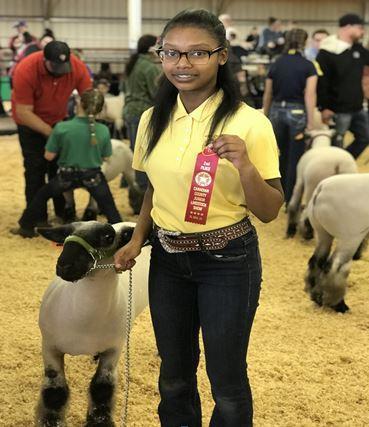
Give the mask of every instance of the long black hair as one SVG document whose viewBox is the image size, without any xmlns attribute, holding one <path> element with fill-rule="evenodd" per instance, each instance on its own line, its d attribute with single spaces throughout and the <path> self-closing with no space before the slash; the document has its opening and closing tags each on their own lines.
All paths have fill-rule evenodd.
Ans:
<svg viewBox="0 0 369 427">
<path fill-rule="evenodd" d="M 159 83 L 153 110 L 148 126 L 148 144 L 146 156 L 150 155 L 164 131 L 168 126 L 171 114 L 176 103 L 178 92 L 177 88 L 163 75 L 159 81 Z M 194 27 L 206 30 L 218 43 L 222 47 L 227 48 L 228 44 L 224 27 L 220 20 L 212 13 L 204 9 L 196 10 L 185 10 L 179 13 L 167 23 L 160 37 L 161 41 L 169 31 L 176 27 Z M 228 63 L 219 66 L 217 76 L 216 87 L 223 90 L 224 94 L 222 101 L 215 112 L 210 127 L 207 143 L 212 140 L 216 128 L 220 122 L 229 118 L 235 113 L 239 106 L 240 100 L 239 87 L 230 69 Z"/>
<path fill-rule="evenodd" d="M 150 48 L 150 47 L 155 46 L 157 39 L 157 37 L 153 35 L 149 34 L 140 37 L 138 41 L 137 48 L 137 52 L 131 55 L 126 65 L 125 69 L 125 73 L 127 77 L 130 75 L 138 59 L 139 55 L 139 54 L 143 54 L 148 52 Z"/>
</svg>

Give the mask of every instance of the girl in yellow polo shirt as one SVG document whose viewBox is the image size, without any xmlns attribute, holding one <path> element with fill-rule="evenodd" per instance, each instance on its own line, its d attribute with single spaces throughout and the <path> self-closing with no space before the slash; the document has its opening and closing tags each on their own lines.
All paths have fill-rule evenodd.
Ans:
<svg viewBox="0 0 369 427">
<path fill-rule="evenodd" d="M 277 147 L 270 122 L 264 115 L 240 102 L 236 83 L 233 79 L 227 64 L 228 53 L 224 27 L 217 17 L 205 10 L 186 10 L 173 17 L 164 28 L 158 53 L 162 63 L 164 75 L 160 83 L 155 106 L 143 113 L 138 130 L 133 165 L 135 169 L 146 172 L 150 181 L 132 240 L 115 254 L 116 268 L 122 270 L 132 268 L 143 244 L 153 231 L 149 287 L 150 309 L 161 362 L 159 385 L 161 400 L 158 411 L 162 427 L 201 426 L 201 408 L 196 378 L 199 355 L 199 331 L 202 330 L 207 370 L 215 403 L 210 427 L 244 427 L 252 425 L 252 397 L 247 375 L 246 355 L 251 328 L 258 303 L 261 279 L 261 266 L 256 232 L 248 217 L 250 211 L 265 223 L 275 219 L 283 202 L 283 194 L 279 179 Z"/>
</svg>

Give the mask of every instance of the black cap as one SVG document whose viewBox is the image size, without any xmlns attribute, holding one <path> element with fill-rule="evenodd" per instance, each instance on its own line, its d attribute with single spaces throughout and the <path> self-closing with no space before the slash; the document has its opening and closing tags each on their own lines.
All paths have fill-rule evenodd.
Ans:
<svg viewBox="0 0 369 427">
<path fill-rule="evenodd" d="M 355 14 L 350 14 L 352 13 L 344 15 L 339 19 L 338 24 L 339 22 L 339 27 L 344 27 L 348 25 L 364 25 L 364 20 L 359 16 Z"/>
<path fill-rule="evenodd" d="M 60 41 L 51 41 L 45 46 L 44 51 L 44 55 L 45 59 L 51 62 L 52 71 L 59 74 L 65 74 L 71 72 L 70 55 L 70 50 L 69 46 L 65 43 Z"/>
</svg>

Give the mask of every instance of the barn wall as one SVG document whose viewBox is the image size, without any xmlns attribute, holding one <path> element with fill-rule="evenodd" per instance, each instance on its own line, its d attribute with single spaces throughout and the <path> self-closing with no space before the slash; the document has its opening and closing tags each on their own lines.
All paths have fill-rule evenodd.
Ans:
<svg viewBox="0 0 369 427">
<path fill-rule="evenodd" d="M 0 26 L 0 43 L 2 47 L 6 47 L 10 36 L 15 31 L 11 27 L 18 18 L 26 19 L 31 33 L 39 37 L 46 26 L 52 28 L 58 38 L 65 41 L 72 47 L 85 49 L 85 55 L 89 60 L 98 62 L 105 57 L 108 62 L 115 58 L 120 68 L 127 54 L 115 50 L 128 49 L 127 0 L 49 0 L 49 9 L 45 11 L 45 0 L 0 0 L 1 9 Z M 234 26 L 243 38 L 252 26 L 256 25 L 262 28 L 265 24 L 268 16 L 276 16 L 284 21 L 295 20 L 303 27 L 310 32 L 322 26 L 331 32 L 335 31 L 337 18 L 341 15 L 348 12 L 355 12 L 368 18 L 369 0 L 230 0 L 226 1 L 214 0 L 142 0 L 142 29 L 143 33 L 159 34 L 167 20 L 177 12 L 186 8 L 197 8 L 202 7 L 215 11 L 216 6 L 223 3 L 228 6 L 223 11 L 231 14 L 234 20 Z M 50 14 L 49 20 L 45 21 L 42 17 Z"/>
</svg>

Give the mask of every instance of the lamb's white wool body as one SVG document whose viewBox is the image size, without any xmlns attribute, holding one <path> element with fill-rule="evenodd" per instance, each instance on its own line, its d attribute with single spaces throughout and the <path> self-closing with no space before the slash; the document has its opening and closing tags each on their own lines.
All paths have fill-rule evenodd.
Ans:
<svg viewBox="0 0 369 427">
<path fill-rule="evenodd" d="M 312 238 L 312 230 L 307 218 L 306 208 L 302 208 L 303 204 L 307 206 L 316 187 L 322 180 L 331 176 L 339 174 L 357 173 L 357 167 L 354 157 L 344 149 L 332 146 L 317 146 L 307 151 L 301 158 L 297 166 L 297 178 L 293 193 L 287 209 L 288 213 L 288 222 L 287 235 L 291 237 L 295 234 L 298 225 L 300 233 L 306 238 Z"/>
<path fill-rule="evenodd" d="M 55 278 L 49 286 L 44 295 L 41 306 L 39 323 L 43 338 L 50 347 L 55 347 L 65 354 L 76 355 L 84 354 L 95 355 L 103 352 L 110 348 L 121 348 L 126 338 L 126 319 L 129 283 L 129 271 L 118 275 L 113 269 L 105 270 L 95 270 L 84 278 L 74 283 L 67 282 L 59 277 Z M 147 282 L 150 248 L 144 247 L 142 253 L 137 259 L 137 263 L 132 272 L 133 278 L 133 292 L 132 321 L 148 304 Z M 113 258 L 104 260 L 104 263 L 113 263 Z"/>
<path fill-rule="evenodd" d="M 351 260 L 359 258 L 369 231 L 369 173 L 364 174 L 346 174 L 327 178 L 320 183 L 314 192 L 307 209 L 308 216 L 316 235 L 316 246 L 305 277 L 306 289 L 310 294 L 312 299 L 320 305 L 329 306 L 343 312 L 348 309 L 344 301 L 344 297 L 347 287 L 347 277 L 350 271 Z M 336 241 L 335 251 L 331 254 L 331 249 L 334 238 Z"/>
<path fill-rule="evenodd" d="M 115 96 L 105 97 L 105 107 L 103 111 L 105 115 L 101 115 L 101 118 L 109 121 L 113 121 L 115 126 L 116 131 L 121 135 L 124 123 L 122 115 L 124 104 L 124 95 L 122 91 L 119 95 Z"/>
<path fill-rule="evenodd" d="M 84 223 L 74 223 L 52 229 L 40 229 L 40 234 L 51 240 L 62 242 L 71 233 L 74 240 L 67 239 L 57 263 L 57 275 L 45 292 L 40 309 L 39 324 L 42 336 L 42 352 L 45 370 L 45 376 L 37 413 L 37 426 L 64 425 L 64 413 L 69 393 L 64 371 L 64 354 L 77 355 L 85 354 L 99 357 L 99 365 L 90 385 L 90 398 L 87 421 L 92 423 L 103 420 L 105 425 L 112 426 L 111 414 L 114 400 L 114 390 L 117 379 L 117 366 L 126 335 L 129 282 L 129 271 L 118 275 L 113 268 L 90 270 L 94 264 L 94 260 L 86 248 L 92 247 L 100 253 L 102 258 L 97 265 L 113 264 L 113 255 L 116 250 L 128 242 L 133 230 L 134 223 L 122 223 L 111 225 L 92 221 Z M 137 317 L 148 304 L 148 273 L 151 247 L 145 246 L 137 258 L 133 271 L 132 305 L 131 322 Z M 59 424 L 49 424 L 56 419 Z"/>
</svg>

